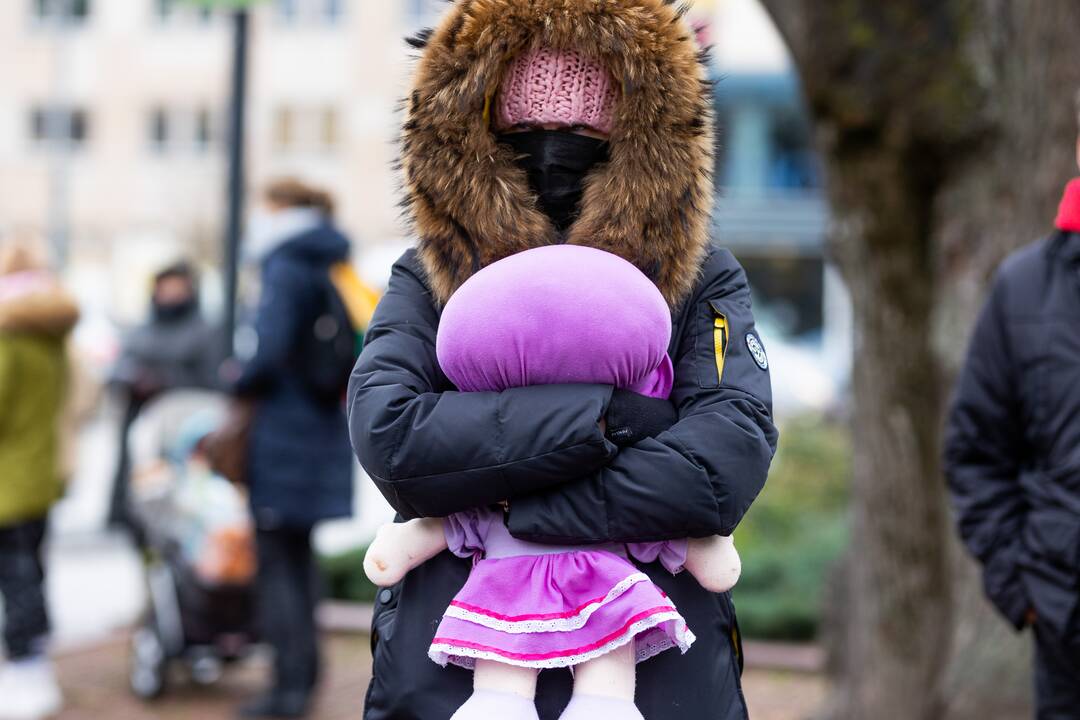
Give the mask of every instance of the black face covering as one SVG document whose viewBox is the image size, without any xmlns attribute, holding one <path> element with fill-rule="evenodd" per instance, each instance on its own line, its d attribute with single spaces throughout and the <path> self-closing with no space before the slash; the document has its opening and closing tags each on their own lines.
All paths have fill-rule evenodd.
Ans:
<svg viewBox="0 0 1080 720">
<path fill-rule="evenodd" d="M 194 298 L 178 303 L 161 303 L 157 301 L 152 301 L 152 311 L 153 317 L 157 322 L 168 323 L 177 322 L 186 318 L 194 314 L 198 311 L 198 300 Z"/>
<path fill-rule="evenodd" d="M 584 179 L 594 166 L 607 161 L 609 145 L 606 141 L 563 131 L 536 130 L 517 133 L 500 134 L 498 141 L 509 146 L 520 156 L 516 162 L 527 174 L 530 187 L 538 196 L 541 210 L 549 217 L 560 233 L 566 231 L 577 217 L 584 190 Z"/>
</svg>

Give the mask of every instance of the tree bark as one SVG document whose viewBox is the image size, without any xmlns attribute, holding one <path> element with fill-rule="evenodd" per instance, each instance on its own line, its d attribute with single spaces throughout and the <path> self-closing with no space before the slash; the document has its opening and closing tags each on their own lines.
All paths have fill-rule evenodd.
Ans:
<svg viewBox="0 0 1080 720">
<path fill-rule="evenodd" d="M 940 469 L 940 427 L 949 386 L 991 270 L 1007 252 L 1048 229 L 1054 203 L 1069 172 L 1076 133 L 1072 96 L 1080 77 L 1071 44 L 1080 30 L 1080 3 L 1058 0 L 1016 3 L 1005 0 L 763 0 L 788 43 L 800 74 L 824 161 L 834 221 L 827 246 L 851 290 L 855 313 L 853 543 L 848 570 L 848 611 L 838 658 L 833 658 L 832 718 L 916 720 L 947 717 L 1000 717 L 1001 703 L 988 712 L 976 698 L 994 698 L 972 673 L 949 669 L 954 645 L 964 659 L 995 655 L 978 651 L 981 626 L 1000 623 L 984 608 L 971 612 L 976 576 L 955 553 Z M 965 604 L 954 613 L 954 587 Z M 997 677 L 989 662 L 985 677 Z"/>
</svg>

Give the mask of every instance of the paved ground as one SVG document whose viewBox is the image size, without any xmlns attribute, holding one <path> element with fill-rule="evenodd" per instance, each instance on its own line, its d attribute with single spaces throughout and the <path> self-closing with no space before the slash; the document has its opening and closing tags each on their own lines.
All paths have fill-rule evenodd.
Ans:
<svg viewBox="0 0 1080 720">
<path fill-rule="evenodd" d="M 120 639 L 95 649 L 66 654 L 60 662 L 60 672 L 69 705 L 59 720 L 214 720 L 230 718 L 236 705 L 258 689 L 266 671 L 265 663 L 257 659 L 235 669 L 216 687 L 196 688 L 179 678 L 169 695 L 153 705 L 145 705 L 133 699 L 126 690 L 126 644 Z M 313 720 L 356 720 L 360 715 L 370 667 L 367 638 L 362 635 L 349 634 L 333 636 L 328 645 L 330 671 Z M 822 700 L 824 691 L 820 679 L 814 675 L 750 670 L 744 678 L 745 689 L 753 720 L 803 720 Z"/>
</svg>

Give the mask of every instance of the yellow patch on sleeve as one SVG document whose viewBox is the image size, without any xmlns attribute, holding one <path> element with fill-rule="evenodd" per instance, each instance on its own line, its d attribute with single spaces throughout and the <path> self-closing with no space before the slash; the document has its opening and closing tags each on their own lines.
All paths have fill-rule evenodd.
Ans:
<svg viewBox="0 0 1080 720">
<path fill-rule="evenodd" d="M 714 320 L 714 351 L 717 370 L 718 383 L 722 383 L 726 356 L 729 340 L 729 331 L 728 322 L 726 316 L 718 313 Z"/>
</svg>

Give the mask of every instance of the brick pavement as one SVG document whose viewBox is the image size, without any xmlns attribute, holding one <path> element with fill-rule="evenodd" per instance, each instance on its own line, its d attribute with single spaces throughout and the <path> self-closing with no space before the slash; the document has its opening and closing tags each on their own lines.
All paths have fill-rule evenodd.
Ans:
<svg viewBox="0 0 1080 720">
<path fill-rule="evenodd" d="M 58 664 L 68 704 L 59 720 L 223 720 L 232 718 L 236 706 L 259 689 L 267 670 L 265 662 L 257 658 L 230 670 L 220 684 L 209 688 L 195 687 L 179 679 L 163 699 L 152 704 L 145 704 L 135 699 L 126 689 L 127 644 L 123 637 L 93 648 L 64 655 Z M 328 674 L 312 720 L 355 720 L 360 717 L 370 666 L 367 636 L 340 632 L 330 637 L 327 643 Z M 824 699 L 824 687 L 819 677 L 813 674 L 750 669 L 744 677 L 744 687 L 753 720 L 804 720 Z"/>
<path fill-rule="evenodd" d="M 148 704 L 137 700 L 127 689 L 127 640 L 119 638 L 91 649 L 67 654 L 59 660 L 59 672 L 68 705 L 58 720 L 213 720 L 233 718 L 236 706 L 259 691 L 268 671 L 266 661 L 257 657 L 230 669 L 219 684 L 209 687 L 198 687 L 178 676 L 163 699 Z M 329 639 L 326 647 L 328 671 L 313 720 L 344 720 L 359 718 L 370 670 L 370 656 L 367 637 L 360 635 L 339 635 Z"/>
</svg>

